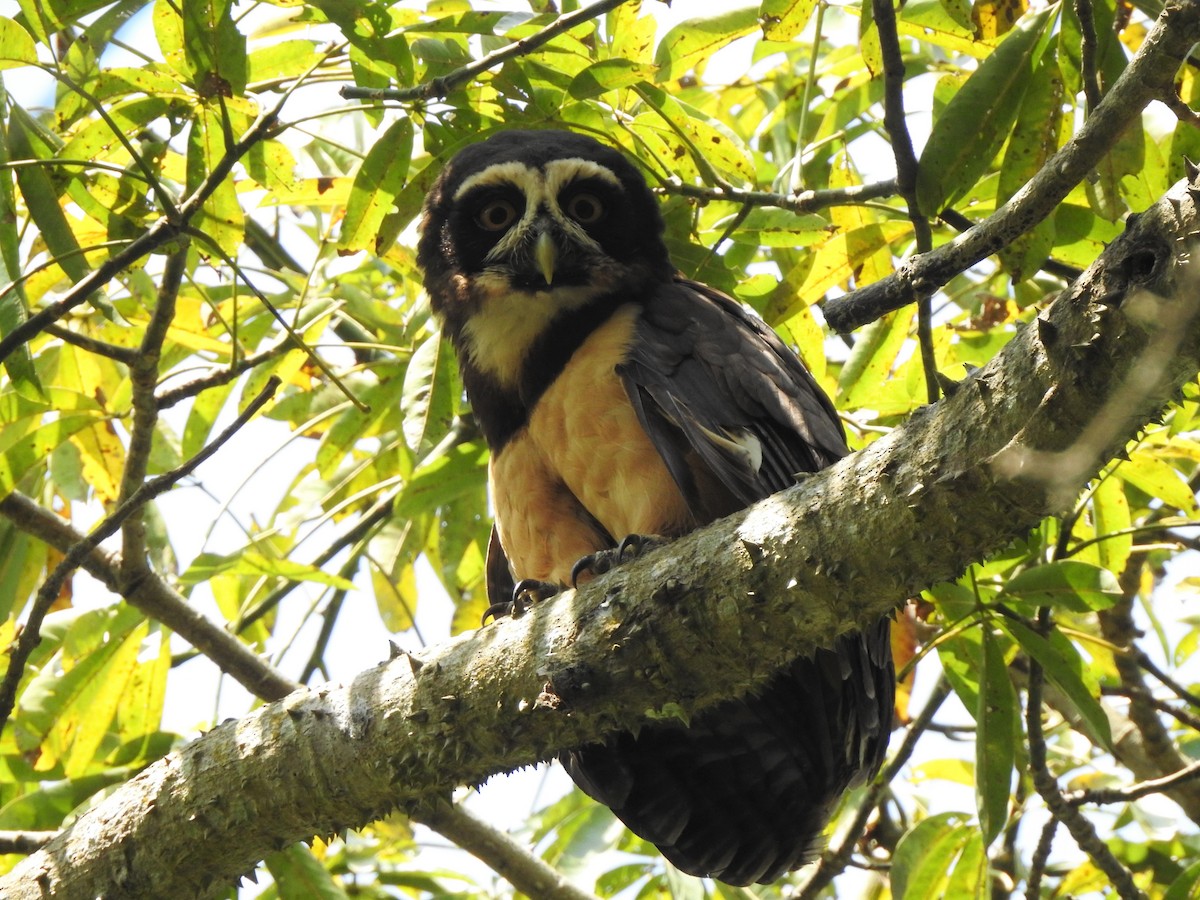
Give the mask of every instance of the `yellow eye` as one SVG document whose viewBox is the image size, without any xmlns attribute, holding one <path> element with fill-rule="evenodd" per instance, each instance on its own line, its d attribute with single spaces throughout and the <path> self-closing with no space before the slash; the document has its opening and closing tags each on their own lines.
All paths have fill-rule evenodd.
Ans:
<svg viewBox="0 0 1200 900">
<path fill-rule="evenodd" d="M 495 200 L 485 205 L 476 216 L 477 223 L 487 231 L 496 232 L 503 231 L 512 225 L 517 218 L 517 211 L 515 206 L 507 200 Z"/>
<path fill-rule="evenodd" d="M 589 225 L 598 222 L 603 216 L 605 211 L 603 203 L 596 195 L 585 192 L 572 195 L 566 205 L 566 213 L 577 222 L 583 225 Z"/>
</svg>

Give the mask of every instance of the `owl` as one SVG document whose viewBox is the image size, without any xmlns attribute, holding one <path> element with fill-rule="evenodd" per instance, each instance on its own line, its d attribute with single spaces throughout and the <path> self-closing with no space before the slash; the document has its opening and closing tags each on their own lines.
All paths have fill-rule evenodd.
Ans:
<svg viewBox="0 0 1200 900">
<path fill-rule="evenodd" d="M 445 165 L 425 202 L 418 253 L 432 307 L 455 350 L 466 394 L 490 450 L 489 485 L 496 517 L 488 557 L 488 589 L 494 612 L 502 614 L 552 594 L 646 547 L 670 540 L 793 485 L 799 476 L 825 467 L 849 452 L 835 408 L 801 362 L 765 323 L 722 292 L 678 274 L 668 255 L 659 206 L 640 171 L 624 154 L 589 137 L 569 132 L 512 130 L 464 148 Z M 882 762 L 891 726 L 895 679 L 886 618 L 811 655 L 799 655 L 757 691 L 704 709 L 687 723 L 656 721 L 559 754 L 574 782 L 685 872 L 737 885 L 771 882 L 817 855 L 829 817 L 845 790 L 872 777 Z"/>
</svg>

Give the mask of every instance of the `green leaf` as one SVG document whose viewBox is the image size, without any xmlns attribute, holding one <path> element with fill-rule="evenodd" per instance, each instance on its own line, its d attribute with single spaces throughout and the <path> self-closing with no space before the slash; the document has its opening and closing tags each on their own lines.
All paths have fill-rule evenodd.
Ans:
<svg viewBox="0 0 1200 900">
<path fill-rule="evenodd" d="M 1148 451 L 1140 449 L 1130 454 L 1130 458 L 1117 466 L 1114 473 L 1117 477 L 1151 497 L 1159 499 L 1191 517 L 1200 516 L 1200 508 L 1197 504 L 1196 497 L 1188 486 L 1181 472 L 1159 457 Z"/>
<path fill-rule="evenodd" d="M 386 215 L 392 210 L 397 196 L 404 187 L 413 152 L 413 127 L 410 119 L 406 117 L 395 121 L 375 143 L 364 159 L 355 176 L 340 233 L 339 249 L 350 251 L 368 249 L 381 253 L 386 252 L 387 247 L 377 246 L 380 229 Z"/>
<path fill-rule="evenodd" d="M 1056 5 L 1022 19 L 990 56 L 985 59 L 957 93 L 936 121 L 920 159 L 918 177 L 918 204 L 924 213 L 934 215 L 963 196 L 983 174 L 1008 136 L 1033 73 L 1044 51 L 1049 27 L 1059 10 Z"/>
<path fill-rule="evenodd" d="M 973 839 L 978 840 L 979 834 L 977 829 L 967 824 L 963 813 L 947 812 L 926 818 L 899 839 L 893 859 L 890 875 L 891 889 L 894 900 L 925 900 L 947 896 L 946 887 L 957 862 Z"/>
<path fill-rule="evenodd" d="M 1034 606 L 1054 606 L 1077 612 L 1085 612 L 1106 609 L 1121 598 L 1122 592 L 1114 575 L 1106 569 L 1078 560 L 1063 560 L 1030 568 L 1016 575 L 1005 586 L 999 597 L 1003 600 L 1015 600 Z"/>
<path fill-rule="evenodd" d="M 571 96 L 580 100 L 591 99 L 611 90 L 626 87 L 653 78 L 655 71 L 654 66 L 627 59 L 618 58 L 601 61 L 588 67 L 576 75 L 572 80 L 568 90 Z"/>
<path fill-rule="evenodd" d="M 231 16 L 232 0 L 190 0 L 179 5 L 183 21 L 183 48 L 194 86 L 202 99 L 239 96 L 244 93 L 247 77 L 246 39 L 237 28 Z"/>
<path fill-rule="evenodd" d="M 406 444 L 417 458 L 423 457 L 430 447 L 446 433 L 452 420 L 456 395 L 453 374 L 452 353 L 436 332 L 426 339 L 415 351 L 405 372 L 400 407 Z"/>
<path fill-rule="evenodd" d="M 1076 648 L 1061 632 L 1051 631 L 1048 637 L 1044 637 L 1015 619 L 1005 618 L 998 620 L 1026 653 L 1040 664 L 1046 677 L 1063 693 L 1087 725 L 1089 738 L 1112 750 L 1112 738 L 1109 720 L 1098 699 L 1096 686 L 1089 687 L 1086 667 Z"/>
<path fill-rule="evenodd" d="M 207 198 L 193 222 L 195 228 L 206 235 L 226 254 L 234 256 L 242 245 L 245 233 L 244 218 L 233 177 L 224 177 Z M 195 190 L 205 183 L 226 153 L 225 121 L 221 112 L 204 108 L 199 110 L 188 136 L 186 168 L 188 190 Z M 212 253 L 212 248 L 201 242 L 201 252 Z"/>
<path fill-rule="evenodd" d="M 46 666 L 32 679 L 22 694 L 19 703 L 21 714 L 15 724 L 18 745 L 31 750 L 38 747 L 40 753 L 36 766 L 38 772 L 61 771 L 66 777 L 77 777 L 89 772 L 95 752 L 104 738 L 129 682 L 147 626 L 142 612 L 123 604 L 79 616 L 68 630 L 61 649 L 62 671 L 55 665 Z"/>
<path fill-rule="evenodd" d="M 0 17 L 0 69 L 14 68 L 37 63 L 36 45 L 32 36 L 13 19 L 6 17 Z"/>
<path fill-rule="evenodd" d="M 295 844 L 273 854 L 264 861 L 274 880 L 279 900 L 347 900 L 348 895 L 340 888 L 324 865 L 319 861 L 310 849 L 302 844 Z"/>
<path fill-rule="evenodd" d="M 398 497 L 393 508 L 393 517 L 403 518 L 429 513 L 468 490 L 478 487 L 482 477 L 482 468 L 488 454 L 483 444 L 469 443 L 456 446 L 430 463 L 417 469 Z"/>
<path fill-rule="evenodd" d="M 739 139 L 731 133 L 716 127 L 705 114 L 682 103 L 665 91 L 643 82 L 639 92 L 648 105 L 672 126 L 671 143 L 691 154 L 702 173 L 705 165 L 710 166 L 722 177 L 732 180 L 755 183 L 754 163 Z M 668 170 L 674 170 L 675 166 L 668 164 Z"/>
<path fill-rule="evenodd" d="M 1015 755 L 1014 738 L 1017 731 L 1017 698 L 1008 672 L 1003 646 L 985 622 L 982 632 L 982 653 L 983 665 L 980 675 L 980 688 L 975 715 L 977 727 L 976 744 L 976 795 L 980 822 L 985 846 L 990 845 L 1003 829 L 1007 819 Z"/>
<path fill-rule="evenodd" d="M 758 8 L 752 6 L 707 17 L 690 19 L 680 23 L 668 31 L 660 43 L 656 52 L 655 62 L 659 66 L 658 81 L 663 82 L 678 78 L 704 62 L 718 50 L 740 37 L 751 33 L 758 25 Z"/>
<path fill-rule="evenodd" d="M 26 320 L 27 302 L 23 282 L 18 281 L 20 274 L 19 238 L 17 228 L 18 218 L 13 176 L 4 170 L 0 175 L 0 285 L 7 285 L 0 294 L 0 338 L 4 338 Z M 4 361 L 4 368 L 16 387 L 24 393 L 36 395 L 43 391 L 34 366 L 31 352 L 27 343 L 22 343 Z M 7 139 L 0 135 L 0 167 L 6 167 L 9 159 Z M 0 108 L 8 108 L 8 95 L 0 79 Z"/>
<path fill-rule="evenodd" d="M 265 575 L 293 581 L 308 581 L 345 590 L 353 590 L 353 583 L 344 578 L 325 572 L 318 567 L 288 559 L 270 557 L 257 550 L 247 550 L 227 555 L 200 553 L 179 579 L 185 584 L 195 584 L 207 581 L 219 574 L 234 574 L 260 576 Z"/>
<path fill-rule="evenodd" d="M 72 435 L 96 424 L 97 418 L 92 415 L 71 415 L 58 418 L 36 428 L 8 444 L 4 438 L 0 437 L 0 497 L 8 495 L 26 473 L 46 464 L 52 452 Z"/>
<path fill-rule="evenodd" d="M 1114 477 L 1102 477 L 1094 490 L 1091 502 L 1100 563 L 1104 568 L 1118 576 L 1123 573 L 1133 549 L 1133 535 L 1129 533 L 1120 533 L 1130 528 L 1132 524 L 1129 502 L 1126 496 L 1123 481 Z"/>
<path fill-rule="evenodd" d="M 744 219 L 732 236 L 736 242 L 769 247 L 787 247 L 810 246 L 829 237 L 831 226 L 828 220 L 818 215 L 812 214 L 802 215 L 782 208 L 754 208 Z"/>
<path fill-rule="evenodd" d="M 763 36 L 766 40 L 783 42 L 794 40 L 803 31 L 816 7 L 816 0 L 763 0 L 760 10 L 760 18 L 762 25 Z"/>
<path fill-rule="evenodd" d="M 17 183 L 30 215 L 58 264 L 72 281 L 79 281 L 88 273 L 89 268 L 73 230 L 59 202 L 59 192 L 46 167 L 34 164 L 19 166 L 16 171 Z M 54 149 L 45 145 L 39 125 L 22 107 L 12 104 L 8 123 L 8 155 L 12 161 L 31 161 L 50 158 Z"/>
<path fill-rule="evenodd" d="M 1200 894 L 1200 860 L 1189 865 L 1171 884 L 1162 896 L 1162 900 L 1195 900 Z"/>
</svg>

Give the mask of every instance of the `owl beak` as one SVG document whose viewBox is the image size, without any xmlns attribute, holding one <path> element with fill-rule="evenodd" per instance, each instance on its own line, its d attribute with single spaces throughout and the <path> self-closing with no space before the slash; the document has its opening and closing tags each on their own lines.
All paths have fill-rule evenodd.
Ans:
<svg viewBox="0 0 1200 900">
<path fill-rule="evenodd" d="M 548 286 L 553 282 L 554 269 L 558 256 L 558 250 L 551 234 L 546 230 L 542 230 L 538 236 L 535 248 L 535 257 L 539 270 Z"/>
</svg>

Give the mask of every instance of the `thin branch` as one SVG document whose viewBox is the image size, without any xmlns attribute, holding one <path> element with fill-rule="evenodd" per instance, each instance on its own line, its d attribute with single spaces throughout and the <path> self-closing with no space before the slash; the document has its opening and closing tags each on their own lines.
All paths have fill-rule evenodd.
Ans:
<svg viewBox="0 0 1200 900">
<path fill-rule="evenodd" d="M 1042 879 L 1059 823 L 1057 818 L 1051 816 L 1043 827 L 1039 840 L 1032 857 L 1029 872 L 1027 877 L 1026 896 L 1027 900 L 1040 900 Z"/>
<path fill-rule="evenodd" d="M 1193 44 L 1200 38 L 1200 0 L 1176 0 L 1168 4 L 1128 66 L 1078 132 L 1023 187 L 989 218 L 968 232 L 929 253 L 908 260 L 896 274 L 843 297 L 825 303 L 825 317 L 836 331 L 850 331 L 908 303 L 915 292 L 934 290 L 958 274 L 1011 243 L 1058 208 L 1061 201 L 1111 149 L 1112 135 L 1122 133 L 1151 100 L 1168 96 L 1173 90 L 1173 77 Z"/>
<path fill-rule="evenodd" d="M 43 847 L 60 833 L 55 831 L 11 831 L 0 831 L 0 854 L 32 854 Z"/>
<path fill-rule="evenodd" d="M 1101 694 L 1108 696 L 1118 696 L 1130 699 L 1136 698 L 1151 705 L 1156 709 L 1172 717 L 1181 725 L 1196 731 L 1200 732 L 1200 716 L 1192 713 L 1186 709 L 1182 709 L 1134 687 L 1118 686 L 1101 686 Z"/>
<path fill-rule="evenodd" d="M 1095 20 L 1091 0 L 1073 0 L 1073 6 L 1081 28 L 1081 76 L 1088 110 L 1093 110 L 1098 107 L 1104 97 L 1097 67 L 1097 41 Z"/>
<path fill-rule="evenodd" d="M 65 343 L 75 346 L 87 352 L 108 358 L 129 365 L 135 357 L 135 351 L 130 348 L 104 342 L 78 333 L 56 323 L 46 325 L 43 331 L 60 339 Z"/>
<path fill-rule="evenodd" d="M 1144 900 L 1145 896 L 1135 883 L 1131 873 L 1115 856 L 1098 834 L 1092 822 L 1064 797 L 1047 765 L 1047 749 L 1041 721 L 1042 707 L 1043 669 L 1036 660 L 1030 658 L 1026 711 L 1026 719 L 1029 748 L 1029 763 L 1035 787 L 1053 816 L 1067 828 L 1079 847 L 1108 878 L 1122 900 Z M 1044 628 L 1049 626 L 1048 616 L 1044 610 L 1039 615 L 1039 624 Z"/>
<path fill-rule="evenodd" d="M 1140 589 L 1142 569 L 1147 559 L 1147 553 L 1135 553 L 1130 558 L 1119 580 L 1123 597 L 1111 607 L 1098 613 L 1102 637 L 1126 652 L 1114 654 L 1114 662 L 1122 684 L 1129 697 L 1128 717 L 1140 735 L 1147 760 L 1153 768 L 1151 772 L 1141 774 L 1144 780 L 1150 781 L 1184 769 L 1190 762 L 1178 749 L 1150 699 L 1151 693 L 1142 676 L 1142 667 L 1138 661 L 1139 648 L 1136 644 L 1137 631 L 1132 612 L 1134 603 Z M 1200 787 L 1187 782 L 1176 790 L 1177 801 L 1192 817 L 1200 808 Z"/>
<path fill-rule="evenodd" d="M 790 210 L 797 213 L 808 213 L 838 205 L 858 205 L 874 200 L 895 195 L 898 189 L 896 181 L 891 179 L 869 184 L 849 186 L 838 189 L 809 190 L 788 194 L 765 191 L 692 185 L 674 178 L 660 182 L 660 189 L 667 194 L 689 197 L 705 201 L 723 201 L 759 207 L 775 207 Z"/>
<path fill-rule="evenodd" d="M 184 241 L 168 258 L 160 283 L 155 306 L 139 347 L 129 365 L 132 417 L 131 432 L 119 494 L 118 503 L 123 505 L 145 482 L 158 416 L 158 408 L 155 393 L 163 343 L 174 318 L 178 293 L 186 267 L 189 243 Z M 143 508 L 139 508 L 129 516 L 122 527 L 122 556 L 124 565 L 123 578 L 131 579 L 150 569 L 145 556 L 146 549 Z"/>
<path fill-rule="evenodd" d="M 460 807 L 439 801 L 432 809 L 422 810 L 413 817 L 474 855 L 528 896 L 548 900 L 597 900 L 594 896 L 573 885 L 562 875 L 508 835 L 485 824 Z"/>
<path fill-rule="evenodd" d="M 40 627 L 45 616 L 58 597 L 66 580 L 103 541 L 117 531 L 126 519 L 155 497 L 169 489 L 209 458 L 243 426 L 274 394 L 281 381 L 273 375 L 264 388 L 238 417 L 212 442 L 203 448 L 191 459 L 176 469 L 145 482 L 87 536 L 72 546 L 39 589 L 20 634 L 10 649 L 9 665 L 0 689 L 0 731 L 7 722 L 15 704 L 17 689 L 30 655 L 40 642 Z"/>
<path fill-rule="evenodd" d="M 511 59 L 528 54 L 559 35 L 582 23 L 593 19 L 622 5 L 627 0 L 601 0 L 596 3 L 559 17 L 555 22 L 532 35 L 492 52 L 469 64 L 425 83 L 407 88 L 373 89 L 347 85 L 340 89 L 339 94 L 346 99 L 388 100 L 401 102 L 440 99 L 472 81 L 481 74 Z"/>
<path fill-rule="evenodd" d="M 905 68 L 898 37 L 893 0 L 873 0 L 874 18 L 880 40 L 885 74 L 885 105 L 884 126 L 890 138 L 896 164 L 898 188 L 907 205 L 908 216 L 914 228 L 915 248 L 918 255 L 932 250 L 932 232 L 927 218 L 920 209 L 917 193 L 918 162 L 907 126 L 903 95 Z M 932 332 L 931 290 L 914 289 L 918 310 L 918 341 L 929 403 L 934 403 L 941 397 Z"/>
<path fill-rule="evenodd" d="M 1076 267 L 1055 260 L 1048 257 L 1040 266 L 1040 270 L 1068 282 L 1072 282 L 1080 277 L 1082 270 Z M 975 227 L 976 223 L 960 212 L 952 208 L 944 208 L 937 217 L 960 233 L 966 232 Z"/>
<path fill-rule="evenodd" d="M 123 562 L 119 555 L 97 548 L 82 560 L 81 567 L 111 590 L 153 619 L 162 623 L 185 639 L 253 694 L 266 699 L 279 699 L 299 686 L 275 670 L 235 637 L 204 617 L 164 580 L 152 572 L 131 583 L 122 579 Z M 22 531 L 65 553 L 87 538 L 72 527 L 66 521 L 16 491 L 0 500 L 0 513 Z"/>
<path fill-rule="evenodd" d="M 1076 806 L 1088 803 L 1101 804 L 1110 804 L 1134 801 L 1153 794 L 1163 793 L 1176 786 L 1200 777 L 1200 762 L 1195 762 L 1171 774 L 1158 779 L 1154 779 L 1134 784 L 1124 788 L 1108 789 L 1089 789 L 1081 790 L 1065 795 L 1066 801 Z"/>
<path fill-rule="evenodd" d="M 158 394 L 157 401 L 159 410 L 165 410 L 184 400 L 191 398 L 211 388 L 223 385 L 235 380 L 247 371 L 295 348 L 292 338 L 286 335 L 283 339 L 254 355 L 240 358 L 228 365 Z"/>
</svg>

